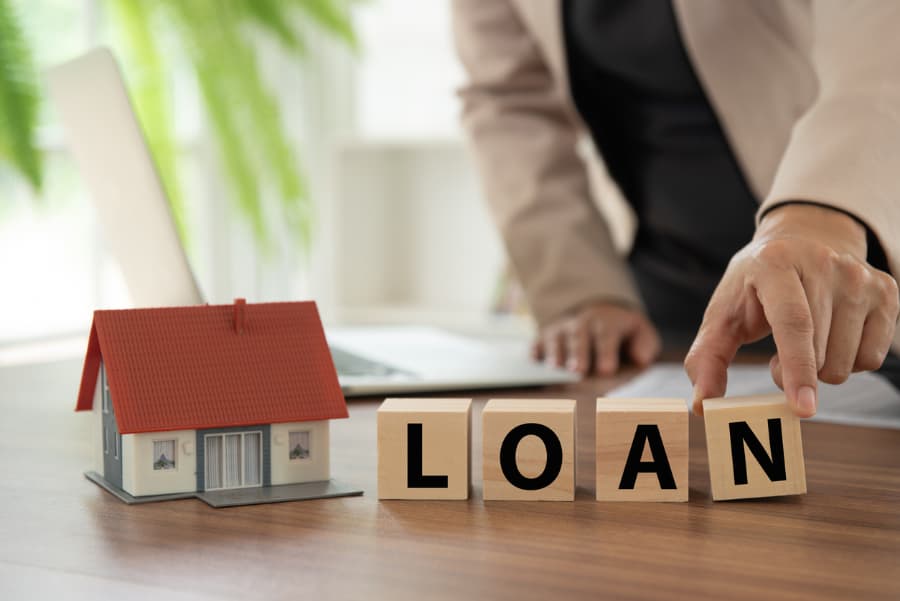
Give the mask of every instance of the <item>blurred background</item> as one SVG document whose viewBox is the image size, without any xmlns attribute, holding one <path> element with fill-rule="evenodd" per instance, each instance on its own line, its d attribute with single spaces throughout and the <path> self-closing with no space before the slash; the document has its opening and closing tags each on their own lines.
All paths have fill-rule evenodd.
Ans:
<svg viewBox="0 0 900 601">
<path fill-rule="evenodd" d="M 207 0 L 142 2 L 138 0 L 0 0 L 0 97 L 6 96 L 0 120 L 0 311 L 0 347 L 70 339 L 79 352 L 94 309 L 130 305 L 117 266 L 106 251 L 85 186 L 67 152 L 65 140 L 42 82 L 42 71 L 100 44 L 111 47 L 119 60 L 169 194 L 197 278 L 210 302 L 228 302 L 240 295 L 251 301 L 316 299 L 327 323 L 428 323 L 477 332 L 487 326 L 519 332 L 529 329 L 524 317 L 499 315 L 517 302 L 505 290 L 503 251 L 482 202 L 460 129 L 455 91 L 463 76 L 453 52 L 448 2 L 411 0 Z"/>
</svg>

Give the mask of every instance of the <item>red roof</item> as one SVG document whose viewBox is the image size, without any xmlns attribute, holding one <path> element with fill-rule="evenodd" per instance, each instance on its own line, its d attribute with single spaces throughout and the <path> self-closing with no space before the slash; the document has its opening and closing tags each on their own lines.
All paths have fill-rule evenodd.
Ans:
<svg viewBox="0 0 900 601">
<path fill-rule="evenodd" d="M 315 303 L 303 302 L 245 304 L 240 298 L 235 305 L 224 305 L 122 310 L 101 310 L 94 313 L 76 410 L 91 410 L 101 359 L 106 367 L 108 383 L 119 430 L 122 434 L 345 418 L 348 413 Z"/>
</svg>

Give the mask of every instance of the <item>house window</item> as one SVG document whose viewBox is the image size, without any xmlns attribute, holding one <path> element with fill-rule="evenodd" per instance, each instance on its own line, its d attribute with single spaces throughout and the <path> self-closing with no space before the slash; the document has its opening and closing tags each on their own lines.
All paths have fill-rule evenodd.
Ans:
<svg viewBox="0 0 900 601">
<path fill-rule="evenodd" d="M 110 399 L 109 388 L 105 368 L 101 368 L 101 385 L 102 407 L 103 413 L 109 413 L 111 409 L 110 404 Z"/>
<path fill-rule="evenodd" d="M 109 430 L 106 426 L 103 429 L 103 450 L 104 454 L 109 455 Z"/>
<path fill-rule="evenodd" d="M 121 434 L 115 432 L 114 441 L 114 458 L 118 460 L 120 456 L 121 440 Z"/>
<path fill-rule="evenodd" d="M 153 442 L 153 470 L 172 470 L 176 468 L 176 440 L 162 440 Z"/>
<path fill-rule="evenodd" d="M 310 444 L 311 435 L 310 431 L 289 432 L 289 461 L 297 461 L 309 459 L 311 451 Z"/>
</svg>

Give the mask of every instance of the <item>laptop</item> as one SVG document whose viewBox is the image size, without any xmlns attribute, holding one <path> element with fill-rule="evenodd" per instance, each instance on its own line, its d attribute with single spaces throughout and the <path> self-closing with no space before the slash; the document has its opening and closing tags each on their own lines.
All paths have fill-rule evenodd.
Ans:
<svg viewBox="0 0 900 601">
<path fill-rule="evenodd" d="M 69 148 L 89 188 L 109 248 L 119 264 L 135 306 L 172 306 L 200 304 L 206 301 L 193 274 L 172 217 L 166 195 L 132 106 L 116 61 L 109 49 L 99 48 L 47 72 L 49 88 L 66 133 Z M 492 345 L 434 328 L 411 326 L 325 328 L 342 389 L 347 396 L 519 387 L 564 383 L 578 380 L 575 374 L 531 361 L 522 353 L 502 352 Z"/>
</svg>

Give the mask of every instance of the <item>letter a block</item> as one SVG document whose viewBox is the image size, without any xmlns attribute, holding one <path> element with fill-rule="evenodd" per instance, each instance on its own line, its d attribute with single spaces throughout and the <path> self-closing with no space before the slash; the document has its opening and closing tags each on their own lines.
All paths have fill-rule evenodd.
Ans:
<svg viewBox="0 0 900 601">
<path fill-rule="evenodd" d="M 688 501 L 689 430 L 687 403 L 681 399 L 654 398 L 640 399 L 612 399 L 598 398 L 596 410 L 596 499 L 610 501 Z"/>
<path fill-rule="evenodd" d="M 385 399 L 377 412 L 378 444 L 378 499 L 467 499 L 469 490 L 469 447 L 471 399 L 395 399 Z"/>
<path fill-rule="evenodd" d="M 806 481 L 801 439 L 800 421 L 791 411 L 783 394 L 713 399 L 705 399 L 703 403 L 712 494 L 714 500 L 721 500 L 801 494 L 806 494 Z"/>
<path fill-rule="evenodd" d="M 485 500 L 538 500 L 573 501 L 575 486 L 575 400 L 513 399 L 495 399 L 489 401 L 483 411 L 483 496 Z"/>
</svg>

